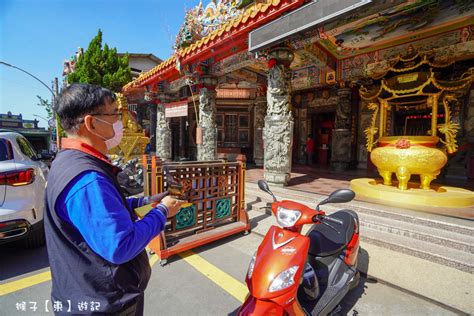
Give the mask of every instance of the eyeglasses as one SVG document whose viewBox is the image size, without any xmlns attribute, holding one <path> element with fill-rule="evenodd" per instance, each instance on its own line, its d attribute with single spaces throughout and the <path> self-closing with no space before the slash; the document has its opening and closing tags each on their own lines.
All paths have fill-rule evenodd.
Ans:
<svg viewBox="0 0 474 316">
<path fill-rule="evenodd" d="M 89 113 L 86 115 L 97 116 L 118 116 L 118 119 L 121 120 L 122 120 L 122 112 L 114 112 L 112 113 Z M 84 117 L 81 118 L 76 120 L 77 123 L 81 123 L 84 122 Z"/>
<path fill-rule="evenodd" d="M 121 121 L 122 117 L 122 112 L 114 112 L 112 113 L 90 113 L 87 115 L 96 116 L 118 116 L 118 117 Z"/>
</svg>

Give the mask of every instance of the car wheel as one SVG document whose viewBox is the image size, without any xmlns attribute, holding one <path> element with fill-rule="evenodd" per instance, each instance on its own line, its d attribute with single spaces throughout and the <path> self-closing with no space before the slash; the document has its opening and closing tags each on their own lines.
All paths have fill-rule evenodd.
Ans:
<svg viewBox="0 0 474 316">
<path fill-rule="evenodd" d="M 45 243 L 45 232 L 43 223 L 37 227 L 38 228 L 32 230 L 26 237 L 23 241 L 23 247 L 28 249 L 33 248 L 37 248 L 43 246 Z"/>
</svg>

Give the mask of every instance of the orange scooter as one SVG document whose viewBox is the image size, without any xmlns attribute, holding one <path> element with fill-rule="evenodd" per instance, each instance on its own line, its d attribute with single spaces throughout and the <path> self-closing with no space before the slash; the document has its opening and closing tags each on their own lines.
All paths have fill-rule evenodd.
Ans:
<svg viewBox="0 0 474 316">
<path fill-rule="evenodd" d="M 320 205 L 331 203 L 343 203 L 351 201 L 355 196 L 353 191 L 346 189 L 337 190 L 317 205 L 316 209 L 312 209 L 302 204 L 289 200 L 278 201 L 264 180 L 259 180 L 258 187 L 272 196 L 274 200 L 271 209 L 281 227 L 271 226 L 250 263 L 246 278 L 246 282 L 250 293 L 239 310 L 238 315 L 329 315 L 341 309 L 339 304 L 349 290 L 357 286 L 360 276 L 357 267 L 359 248 L 359 222 L 357 214 L 351 210 L 341 210 L 329 215 L 319 209 Z M 314 224 L 306 236 L 300 233 L 304 224 Z"/>
</svg>

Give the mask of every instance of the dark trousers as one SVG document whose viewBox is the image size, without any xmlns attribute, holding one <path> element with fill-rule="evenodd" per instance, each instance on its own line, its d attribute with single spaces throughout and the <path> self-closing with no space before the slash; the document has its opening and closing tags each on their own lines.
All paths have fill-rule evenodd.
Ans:
<svg viewBox="0 0 474 316">
<path fill-rule="evenodd" d="M 102 313 L 99 311 L 98 313 L 94 313 L 82 314 L 81 315 L 91 315 L 122 316 L 143 316 L 144 314 L 144 294 L 141 294 L 133 304 L 129 305 L 122 310 L 123 311 L 119 311 L 112 313 Z M 54 316 L 73 315 L 80 315 L 74 313 L 69 313 L 61 311 L 62 312 L 54 312 Z"/>
<path fill-rule="evenodd" d="M 312 165 L 313 163 L 313 155 L 315 155 L 311 152 L 310 152 L 306 154 L 307 158 L 306 156 L 307 159 L 306 164 L 308 165 Z"/>
<path fill-rule="evenodd" d="M 143 316 L 144 314 L 144 293 L 137 298 L 137 299 L 136 303 L 126 308 L 122 311 L 117 314 L 119 316 Z"/>
</svg>

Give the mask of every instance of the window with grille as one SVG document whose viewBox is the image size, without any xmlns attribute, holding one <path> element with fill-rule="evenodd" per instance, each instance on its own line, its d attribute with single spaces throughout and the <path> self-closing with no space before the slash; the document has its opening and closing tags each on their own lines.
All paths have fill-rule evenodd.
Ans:
<svg viewBox="0 0 474 316">
<path fill-rule="evenodd" d="M 224 144 L 232 144 L 230 143 L 238 144 L 244 146 L 248 145 L 249 141 L 250 125 L 250 117 L 248 113 L 216 113 L 216 122 L 218 129 L 218 146 L 224 146 Z"/>
</svg>

